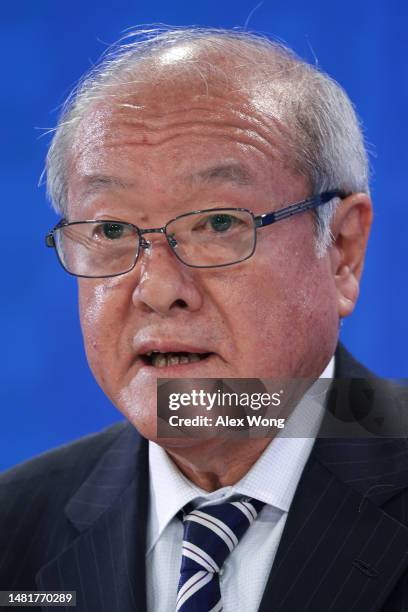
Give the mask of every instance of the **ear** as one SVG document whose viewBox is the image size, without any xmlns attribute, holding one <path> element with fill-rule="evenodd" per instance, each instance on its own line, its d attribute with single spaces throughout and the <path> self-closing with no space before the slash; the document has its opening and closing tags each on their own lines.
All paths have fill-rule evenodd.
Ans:
<svg viewBox="0 0 408 612">
<path fill-rule="evenodd" d="M 330 251 L 331 265 L 337 291 L 339 317 L 346 317 L 352 313 L 358 299 L 360 278 L 362 274 L 365 255 L 368 239 L 373 217 L 372 204 L 369 196 L 364 193 L 354 193 L 342 200 L 337 209 L 331 227 L 333 242 Z"/>
</svg>

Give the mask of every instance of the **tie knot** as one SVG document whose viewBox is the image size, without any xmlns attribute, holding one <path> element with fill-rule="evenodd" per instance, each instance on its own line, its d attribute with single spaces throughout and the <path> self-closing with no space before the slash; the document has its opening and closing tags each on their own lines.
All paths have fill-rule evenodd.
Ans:
<svg viewBox="0 0 408 612">
<path fill-rule="evenodd" d="M 226 558 L 234 549 L 244 534 L 255 519 L 265 503 L 249 498 L 243 498 L 237 501 L 221 503 L 194 510 L 183 516 L 184 528 L 183 553 L 181 571 L 185 572 L 203 570 L 210 572 L 219 572 Z"/>
</svg>

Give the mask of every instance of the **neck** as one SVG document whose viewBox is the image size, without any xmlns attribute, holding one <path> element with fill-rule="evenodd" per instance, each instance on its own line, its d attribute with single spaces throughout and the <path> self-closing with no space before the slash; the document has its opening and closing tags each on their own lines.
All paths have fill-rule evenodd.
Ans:
<svg viewBox="0 0 408 612">
<path fill-rule="evenodd" d="M 188 447 L 170 447 L 165 448 L 168 454 L 179 469 L 189 480 L 204 490 L 210 492 L 223 487 L 233 485 L 243 477 L 257 460 L 271 441 L 271 437 L 253 440 L 219 440 L 204 441 L 200 444 Z"/>
</svg>

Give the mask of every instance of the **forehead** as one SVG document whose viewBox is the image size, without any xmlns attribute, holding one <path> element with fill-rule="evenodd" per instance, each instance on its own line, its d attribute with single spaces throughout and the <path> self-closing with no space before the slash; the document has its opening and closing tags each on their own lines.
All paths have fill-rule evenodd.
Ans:
<svg viewBox="0 0 408 612">
<path fill-rule="evenodd" d="M 182 150 L 182 142 L 198 146 L 202 143 L 213 140 L 225 145 L 240 144 L 248 150 L 252 147 L 274 158 L 289 160 L 289 152 L 285 145 L 287 141 L 287 130 L 274 116 L 266 117 L 257 112 L 246 100 L 234 100 L 213 96 L 203 96 L 195 95 L 174 97 L 170 102 L 164 102 L 164 90 L 161 97 L 154 96 L 151 100 L 135 96 L 131 102 L 129 98 L 114 101 L 102 101 L 89 110 L 78 127 L 71 151 L 71 162 L 80 171 L 84 164 L 103 163 L 114 161 L 111 156 L 120 149 L 150 147 L 159 153 L 163 150 L 167 156 L 169 148 L 175 153 L 178 147 Z"/>
<path fill-rule="evenodd" d="M 255 68 L 253 57 L 237 58 L 231 54 L 231 49 L 225 51 L 202 49 L 199 43 L 176 46 L 135 64 L 131 71 L 117 75 L 115 82 L 105 84 L 94 98 L 77 129 L 75 143 L 77 151 L 88 142 L 92 146 L 99 146 L 114 141 L 115 137 L 120 138 L 125 130 L 129 138 L 129 127 L 136 142 L 138 137 L 145 138 L 150 130 L 150 142 L 155 143 L 154 132 L 158 134 L 163 128 L 176 129 L 194 125 L 194 129 L 199 129 L 200 125 L 219 129 L 228 127 L 255 132 L 266 141 L 281 136 L 282 143 L 292 138 L 282 119 L 281 103 L 282 91 L 272 93 L 272 68 L 267 71 Z"/>
<path fill-rule="evenodd" d="M 198 182 L 215 185 L 228 182 L 235 185 L 249 185 L 261 174 L 274 174 L 274 168 L 290 167 L 291 163 L 288 145 L 290 134 L 273 109 L 273 104 L 269 103 L 269 111 L 265 113 L 265 101 L 259 91 L 241 74 L 235 84 L 222 78 L 206 79 L 194 72 L 173 71 L 170 67 L 151 80 L 143 72 L 138 80 L 109 95 L 109 91 L 89 107 L 78 127 L 71 152 L 69 171 L 69 193 L 82 191 L 82 195 L 90 190 L 105 190 L 109 188 L 136 188 L 139 181 L 147 181 L 154 171 L 156 181 L 165 182 L 166 178 L 192 185 Z"/>
</svg>

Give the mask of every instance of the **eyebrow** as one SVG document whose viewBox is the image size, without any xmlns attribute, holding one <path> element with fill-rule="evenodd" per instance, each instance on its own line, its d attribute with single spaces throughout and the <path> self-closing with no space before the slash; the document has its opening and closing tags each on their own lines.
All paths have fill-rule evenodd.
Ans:
<svg viewBox="0 0 408 612">
<path fill-rule="evenodd" d="M 85 186 L 85 192 L 87 196 L 90 193 L 96 192 L 110 188 L 115 188 L 126 189 L 134 186 L 134 184 L 126 181 L 117 177 L 112 176 L 103 174 L 93 174 L 91 175 L 85 175 L 82 179 Z"/>
<path fill-rule="evenodd" d="M 188 177 L 192 180 L 200 180 L 204 182 L 228 182 L 240 185 L 249 185 L 254 182 L 254 178 L 247 168 L 241 164 L 236 162 L 230 163 L 218 164 L 197 172 Z"/>
</svg>

